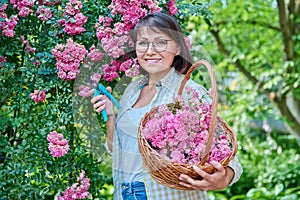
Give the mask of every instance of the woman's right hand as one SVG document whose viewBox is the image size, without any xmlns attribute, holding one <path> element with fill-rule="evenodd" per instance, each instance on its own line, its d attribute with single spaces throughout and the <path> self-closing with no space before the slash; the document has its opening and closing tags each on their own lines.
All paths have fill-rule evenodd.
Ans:
<svg viewBox="0 0 300 200">
<path fill-rule="evenodd" d="M 106 109 L 106 114 L 107 112 L 108 117 L 114 115 L 114 107 L 112 101 L 105 95 L 99 94 L 101 95 L 96 96 L 91 99 L 91 103 L 92 103 L 95 110 L 95 111 L 99 113 L 102 112 L 103 109 Z M 112 90 L 111 87 L 106 87 L 107 91 L 111 93 Z M 93 88 L 90 92 L 90 93 L 93 97 L 94 93 L 94 89 Z"/>
</svg>

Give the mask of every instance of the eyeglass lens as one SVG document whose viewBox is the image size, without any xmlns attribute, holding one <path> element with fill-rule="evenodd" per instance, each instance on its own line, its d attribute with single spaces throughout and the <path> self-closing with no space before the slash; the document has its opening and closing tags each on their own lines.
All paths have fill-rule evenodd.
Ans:
<svg viewBox="0 0 300 200">
<path fill-rule="evenodd" d="M 142 52 L 146 52 L 148 49 L 150 45 L 150 43 L 152 43 L 152 47 L 158 52 L 161 52 L 166 50 L 168 44 L 168 40 L 169 42 L 170 40 L 161 39 L 157 39 L 152 42 L 150 42 L 146 40 L 141 41 L 137 41 L 136 46 L 137 51 Z"/>
</svg>

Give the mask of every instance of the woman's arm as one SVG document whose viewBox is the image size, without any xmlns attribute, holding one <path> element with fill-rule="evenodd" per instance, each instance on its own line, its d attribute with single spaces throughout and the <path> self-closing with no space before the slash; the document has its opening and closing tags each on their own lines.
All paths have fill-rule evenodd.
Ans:
<svg viewBox="0 0 300 200">
<path fill-rule="evenodd" d="M 97 96 L 96 96 L 91 99 L 91 103 L 92 103 L 94 108 L 97 113 L 101 113 L 103 109 L 106 109 L 106 114 L 107 112 L 108 119 L 106 123 L 107 141 L 107 146 L 109 151 L 112 152 L 113 135 L 114 131 L 115 118 L 114 113 L 114 106 L 113 104 L 106 95 L 99 95 Z M 110 92 L 112 91 L 111 87 L 106 87 L 107 91 Z M 94 94 L 94 90 L 91 90 L 90 94 L 92 95 Z"/>
<path fill-rule="evenodd" d="M 108 115 L 108 119 L 106 123 L 107 138 L 106 136 L 107 145 L 109 152 L 112 152 L 113 142 L 114 128 L 115 120 L 115 116 L 113 115 L 109 116 Z"/>
</svg>

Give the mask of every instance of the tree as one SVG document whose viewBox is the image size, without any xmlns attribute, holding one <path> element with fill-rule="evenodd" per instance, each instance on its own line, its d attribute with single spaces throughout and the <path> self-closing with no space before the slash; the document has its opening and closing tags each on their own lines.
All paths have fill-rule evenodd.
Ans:
<svg viewBox="0 0 300 200">
<path fill-rule="evenodd" d="M 233 0 L 227 2 L 228 6 L 222 8 L 220 4 L 216 4 L 211 8 L 214 15 L 211 24 L 207 27 L 213 37 L 219 51 L 224 57 L 217 60 L 227 64 L 227 71 L 233 71 L 232 66 L 245 76 L 252 85 L 254 89 L 257 89 L 259 94 L 263 94 L 269 98 L 274 104 L 280 113 L 290 134 L 294 135 L 296 138 L 300 138 L 300 78 L 299 74 L 300 68 L 300 50 L 299 46 L 300 34 L 299 24 L 300 20 L 300 5 L 294 0 L 289 0 L 287 4 L 285 0 L 267 1 L 256 0 L 254 1 L 241 1 Z M 203 30 L 198 29 L 200 33 Z M 208 42 L 204 41 L 205 45 Z"/>
</svg>

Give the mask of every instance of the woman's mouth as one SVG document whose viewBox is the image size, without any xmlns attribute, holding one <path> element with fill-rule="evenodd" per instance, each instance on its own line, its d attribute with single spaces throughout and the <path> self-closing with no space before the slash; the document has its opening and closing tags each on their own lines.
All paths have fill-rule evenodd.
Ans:
<svg viewBox="0 0 300 200">
<path fill-rule="evenodd" d="M 149 63 L 156 63 L 160 61 L 160 58 L 146 58 L 145 61 Z"/>
</svg>

